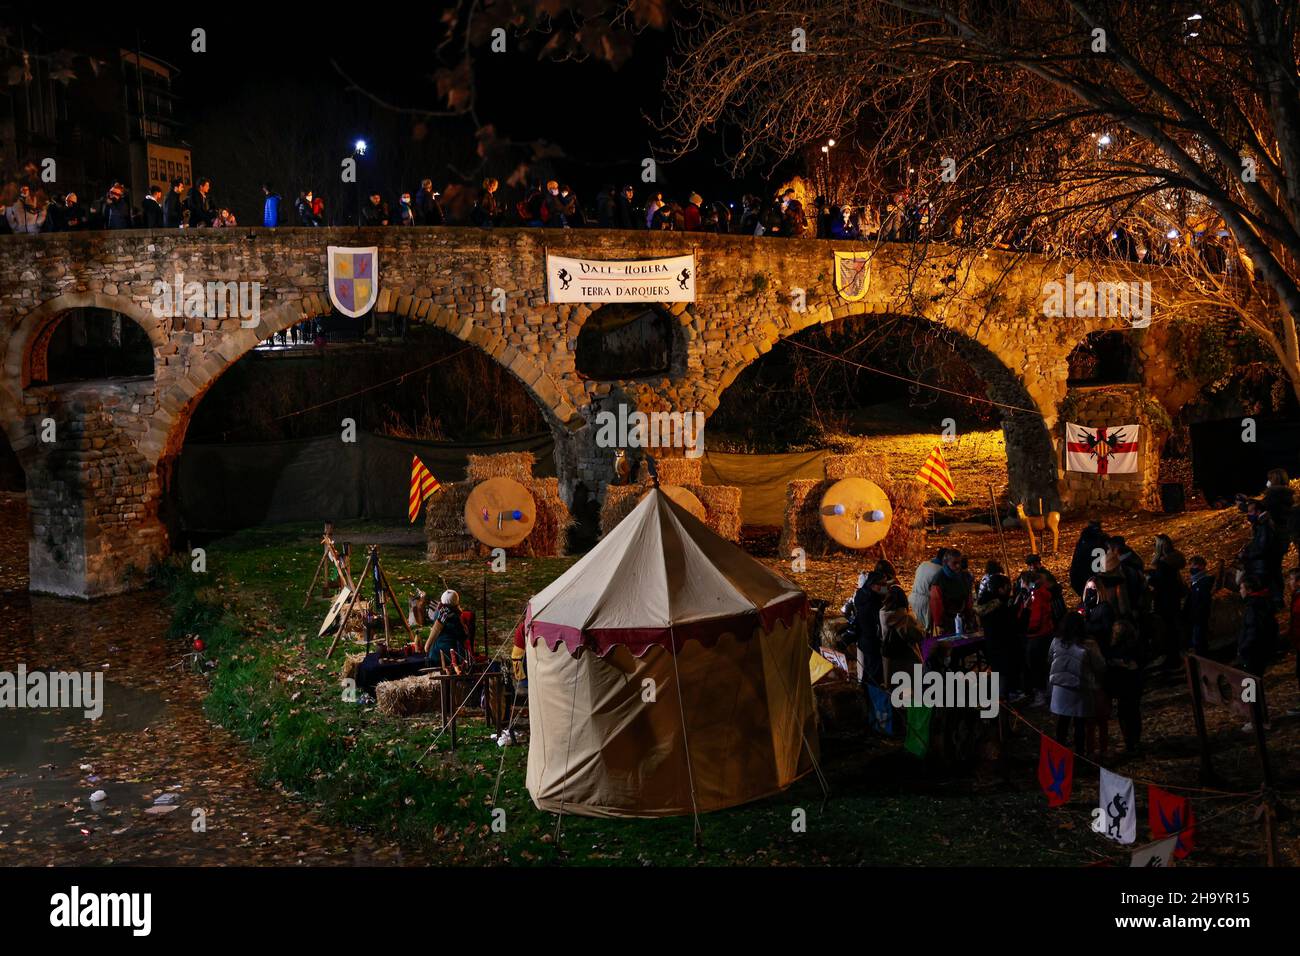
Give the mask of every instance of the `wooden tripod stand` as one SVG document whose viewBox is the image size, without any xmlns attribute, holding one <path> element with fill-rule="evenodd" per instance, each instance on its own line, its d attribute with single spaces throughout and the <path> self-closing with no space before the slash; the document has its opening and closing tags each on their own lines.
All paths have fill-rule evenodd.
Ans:
<svg viewBox="0 0 1300 956">
<path fill-rule="evenodd" d="M 366 562 L 360 575 L 359 579 L 363 584 L 369 575 L 374 579 L 375 603 L 379 607 L 383 623 L 385 643 L 387 643 L 390 632 L 388 616 L 388 606 L 397 607 L 400 623 L 405 629 L 411 641 L 416 642 L 416 637 L 407 620 L 402 614 L 398 600 L 380 564 L 378 545 L 370 545 L 368 549 Z M 341 615 L 338 629 L 327 653 L 327 659 L 331 656 L 346 627 L 347 622 L 360 597 L 360 586 L 354 590 L 351 599 Z"/>
<path fill-rule="evenodd" d="M 347 564 L 339 555 L 332 538 L 333 526 L 332 522 L 326 522 L 322 539 L 323 552 L 310 585 L 306 593 L 303 607 L 306 608 L 311 601 L 316 585 L 327 565 L 332 565 L 338 575 L 339 582 L 353 591 L 356 590 Z M 328 572 L 325 580 L 328 581 Z"/>
</svg>

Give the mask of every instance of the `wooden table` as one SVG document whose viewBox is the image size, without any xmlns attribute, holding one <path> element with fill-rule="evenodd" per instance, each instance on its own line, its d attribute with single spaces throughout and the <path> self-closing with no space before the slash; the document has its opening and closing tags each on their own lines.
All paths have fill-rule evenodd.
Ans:
<svg viewBox="0 0 1300 956">
<path fill-rule="evenodd" d="M 452 691 L 457 684 L 467 685 L 467 694 L 473 691 L 476 685 L 481 686 L 484 697 L 484 718 L 499 733 L 502 728 L 500 706 L 504 699 L 504 671 L 498 669 L 460 674 L 431 669 L 426 675 L 438 685 L 440 714 L 444 727 L 449 727 L 451 752 L 455 752 L 457 742 L 456 717 L 459 708 L 453 705 L 454 697 Z"/>
</svg>

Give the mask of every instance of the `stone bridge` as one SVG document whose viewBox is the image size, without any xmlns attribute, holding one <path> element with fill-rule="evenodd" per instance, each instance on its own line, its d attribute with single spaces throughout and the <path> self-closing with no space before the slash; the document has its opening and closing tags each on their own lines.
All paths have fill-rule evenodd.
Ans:
<svg viewBox="0 0 1300 956">
<path fill-rule="evenodd" d="M 303 319 L 327 312 L 327 245 L 379 247 L 379 310 L 435 326 L 484 351 L 510 370 L 541 406 L 557 440 L 557 464 L 566 498 L 581 484 L 595 492 L 612 475 L 612 451 L 595 446 L 594 412 L 621 401 L 645 410 L 713 411 L 736 375 L 781 339 L 810 326 L 860 314 L 909 315 L 950 328 L 963 355 L 984 378 L 990 399 L 1002 403 L 1013 499 L 1070 503 L 1060 468 L 1058 409 L 1066 395 L 1067 355 L 1091 330 L 1128 327 L 1124 319 L 1044 319 L 1043 286 L 1073 271 L 1080 280 L 1107 278 L 1061 261 L 993 252 L 967 264 L 946 248 L 703 235 L 602 230 L 248 229 L 64 234 L 0 238 L 0 410 L 10 442 L 27 473 L 31 589 L 86 598 L 131 588 L 168 549 L 166 492 L 192 413 L 216 378 L 259 342 Z M 547 304 L 545 252 L 596 259 L 637 259 L 695 253 L 697 302 L 663 306 L 672 319 L 672 369 L 653 378 L 613 381 L 585 377 L 575 366 L 576 338 L 598 306 Z M 153 377 L 41 385 L 50 335 L 68 310 L 92 306 L 115 311 L 141 325 L 154 345 Z M 186 282 L 236 281 L 260 283 L 260 321 L 245 329 L 237 317 L 160 318 L 154 314 L 155 281 L 171 283 L 179 272 Z M 834 251 L 874 248 L 868 293 L 859 302 L 844 301 L 834 288 Z M 1175 302 L 1179 291 L 1150 269 L 1156 302 Z"/>
</svg>

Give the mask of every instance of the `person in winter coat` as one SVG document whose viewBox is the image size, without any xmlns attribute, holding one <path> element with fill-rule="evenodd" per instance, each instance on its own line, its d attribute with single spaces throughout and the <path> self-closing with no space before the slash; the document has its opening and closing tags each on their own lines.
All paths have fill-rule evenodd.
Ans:
<svg viewBox="0 0 1300 956">
<path fill-rule="evenodd" d="M 1142 728 L 1141 713 L 1141 701 L 1144 685 L 1145 652 L 1141 644 L 1139 631 L 1131 622 L 1122 620 L 1115 623 L 1109 643 L 1109 652 L 1105 655 L 1107 663 L 1104 679 L 1105 692 L 1108 700 L 1115 699 L 1117 715 L 1126 754 L 1132 756 L 1138 753 Z M 1099 735 L 1104 737 L 1104 727 Z"/>
<path fill-rule="evenodd" d="M 1147 576 L 1152 599 L 1152 609 L 1160 628 L 1157 645 L 1165 655 L 1164 669 L 1169 670 L 1180 669 L 1182 665 L 1181 603 L 1185 587 L 1181 575 L 1185 560 L 1168 535 L 1156 534 L 1154 541 L 1154 556 Z"/>
<path fill-rule="evenodd" d="M 880 613 L 889 590 L 895 583 L 896 575 L 890 562 L 881 560 L 872 571 L 862 576 L 857 590 L 844 609 L 852 618 L 852 637 L 862 655 L 863 663 L 860 681 L 865 685 L 872 684 L 885 688 L 881 644 L 882 638 Z"/>
<path fill-rule="evenodd" d="M 925 635 L 911 611 L 907 595 L 900 587 L 892 586 L 885 597 L 880 614 L 882 641 L 882 670 L 884 678 L 884 690 L 892 692 L 894 675 L 900 673 L 910 674 L 914 665 L 921 661 L 921 645 Z M 901 709 L 895 709 L 894 731 L 900 734 L 902 722 L 899 718 Z"/>
<path fill-rule="evenodd" d="M 377 227 L 389 225 L 389 215 L 387 207 L 383 202 L 380 194 L 376 192 L 369 196 L 367 203 L 363 205 L 360 216 L 360 225 L 366 227 Z"/>
<path fill-rule="evenodd" d="M 1252 528 L 1251 540 L 1239 551 L 1239 557 L 1247 574 L 1253 575 L 1269 588 L 1276 606 L 1280 606 L 1282 597 L 1280 588 L 1282 560 L 1288 543 L 1279 533 L 1271 514 L 1265 510 L 1260 502 L 1249 500 L 1246 504 L 1246 517 Z"/>
<path fill-rule="evenodd" d="M 1079 615 L 1069 615 L 1063 624 L 1060 635 L 1051 641 L 1049 661 L 1049 681 L 1051 688 L 1051 713 L 1057 717 L 1055 739 L 1064 745 L 1073 722 L 1073 744 L 1075 752 L 1086 753 L 1086 721 L 1094 712 L 1096 690 L 1105 672 L 1106 662 L 1095 642 L 1087 639 L 1083 617 Z"/>
<path fill-rule="evenodd" d="M 634 188 L 630 185 L 625 185 L 614 200 L 613 227 L 626 230 L 636 228 L 638 217 L 634 207 Z"/>
<path fill-rule="evenodd" d="M 163 195 L 163 190 L 161 186 L 156 184 L 151 186 L 142 203 L 143 227 L 149 229 L 158 229 L 163 228 L 164 214 L 162 203 Z"/>
<path fill-rule="evenodd" d="M 163 228 L 179 228 L 182 222 L 183 203 L 181 194 L 184 187 L 184 183 L 182 177 L 174 177 L 169 184 L 169 189 L 163 204 Z"/>
<path fill-rule="evenodd" d="M 1294 497 L 1289 485 L 1289 478 L 1285 469 L 1275 468 L 1268 472 L 1264 494 L 1256 501 L 1259 511 L 1267 513 L 1271 521 L 1275 539 L 1265 582 L 1272 592 L 1275 607 L 1279 609 L 1283 606 L 1284 584 L 1282 566 L 1292 538 L 1296 538 L 1300 549 L 1300 509 L 1294 508 Z M 1238 508 L 1246 512 L 1251 499 L 1237 495 Z"/>
<path fill-rule="evenodd" d="M 1080 611 L 1085 621 L 1085 630 L 1089 638 L 1096 641 L 1104 654 L 1108 651 L 1113 627 L 1118 618 L 1113 601 L 1104 599 L 1103 594 L 1104 587 L 1099 576 L 1093 575 L 1088 580 L 1084 588 L 1083 601 Z"/>
<path fill-rule="evenodd" d="M 1001 696 L 1014 704 L 1022 698 L 1019 685 L 1021 653 L 1015 612 L 1011 602 L 1011 581 L 1001 572 L 992 574 L 981 588 L 979 598 L 974 607 L 984 635 L 985 651 L 990 668 L 998 677 L 998 684 Z"/>
<path fill-rule="evenodd" d="M 1084 528 L 1075 547 L 1070 566 L 1069 577 L 1071 587 L 1078 596 L 1082 597 L 1089 578 L 1103 570 L 1105 553 L 1107 546 L 1107 537 L 1104 532 L 1100 520 L 1092 520 Z"/>
<path fill-rule="evenodd" d="M 1210 623 L 1215 582 L 1213 576 L 1208 573 L 1205 557 L 1197 555 L 1192 557 L 1189 562 L 1190 574 L 1190 583 L 1183 603 L 1182 614 L 1187 630 L 1192 652 L 1199 655 L 1205 655 L 1209 649 Z"/>
<path fill-rule="evenodd" d="M 210 196 L 210 180 L 206 178 L 201 178 L 195 182 L 184 203 L 184 209 L 189 212 L 189 228 L 195 228 L 208 227 L 213 226 L 217 211 Z"/>
<path fill-rule="evenodd" d="M 704 202 L 700 194 L 692 191 L 683 210 L 685 231 L 701 231 L 701 208 Z"/>
<path fill-rule="evenodd" d="M 929 629 L 935 633 L 946 635 L 955 633 L 957 616 L 969 613 L 972 605 L 971 578 L 963 568 L 963 556 L 958 549 L 947 549 L 941 565 L 941 572 L 932 580 L 929 595 Z"/>
<path fill-rule="evenodd" d="M 483 182 L 474 206 L 471 212 L 471 224 L 481 228 L 492 228 L 499 224 L 500 216 L 500 209 L 496 195 L 499 187 L 499 181 L 494 178 L 486 178 Z"/>
<path fill-rule="evenodd" d="M 300 192 L 295 204 L 295 213 L 299 226 L 310 227 L 316 227 L 322 225 L 313 208 L 313 192 L 308 190 Z"/>
<path fill-rule="evenodd" d="M 76 192 L 69 192 L 63 199 L 59 211 L 59 231 L 77 231 L 84 230 L 88 223 L 88 214 L 86 208 L 79 201 Z"/>
<path fill-rule="evenodd" d="M 1239 593 L 1246 604 L 1238 639 L 1237 666 L 1258 678 L 1262 682 L 1266 671 L 1276 653 L 1278 638 L 1278 625 L 1271 592 L 1266 583 L 1255 575 L 1247 574 L 1242 579 L 1239 586 Z M 1242 729 L 1248 733 L 1254 730 L 1253 722 L 1248 722 Z M 1270 727 L 1266 715 L 1265 730 Z"/>
<path fill-rule="evenodd" d="M 1022 576 L 1022 586 L 1017 601 L 1017 617 L 1019 626 L 1025 636 L 1025 682 L 1024 690 L 1033 692 L 1033 706 L 1041 706 L 1047 702 L 1046 692 L 1049 664 L 1051 640 L 1056 630 L 1056 623 L 1053 618 L 1051 591 L 1041 575 L 1026 571 Z"/>
<path fill-rule="evenodd" d="M 928 634 L 931 628 L 931 614 L 930 591 L 934 582 L 943 572 L 943 565 L 948 549 L 940 547 L 935 557 L 924 562 L 918 567 L 914 575 L 914 581 L 910 599 L 910 604 L 912 611 L 923 630 Z"/>
<path fill-rule="evenodd" d="M 420 191 L 415 198 L 415 206 L 417 214 L 417 225 L 424 226 L 440 226 L 445 224 L 445 216 L 439 201 L 439 193 L 434 191 L 431 179 L 422 180 Z"/>
<path fill-rule="evenodd" d="M 1145 566 L 1139 555 L 1129 547 L 1122 536 L 1114 536 L 1109 539 L 1107 552 L 1104 561 L 1104 573 L 1118 573 L 1124 578 L 1129 607 L 1134 613 L 1138 613 L 1146 588 Z"/>
<path fill-rule="evenodd" d="M 413 226 L 416 221 L 416 214 L 412 202 L 411 196 L 409 192 L 400 194 L 397 209 L 394 215 L 394 225 L 406 227 Z"/>
<path fill-rule="evenodd" d="M 262 188 L 264 199 L 264 205 L 262 223 L 264 228 L 274 228 L 279 225 L 281 197 L 273 188 L 270 183 L 263 183 Z"/>
<path fill-rule="evenodd" d="M 114 183 L 107 192 L 100 205 L 100 217 L 101 227 L 108 230 L 127 229 L 132 227 L 130 204 L 125 198 L 125 187 L 120 183 Z"/>
<path fill-rule="evenodd" d="M 5 217 L 11 232 L 16 235 L 25 234 L 37 234 L 45 228 L 49 205 L 39 205 L 30 187 L 26 185 L 19 186 L 18 199 L 12 203 L 5 209 Z"/>
<path fill-rule="evenodd" d="M 567 228 L 571 226 L 570 218 L 576 210 L 576 203 L 562 196 L 560 187 L 557 181 L 551 180 L 546 183 L 546 188 L 543 198 L 543 217 L 544 225 L 548 228 Z"/>
<path fill-rule="evenodd" d="M 1278 625 L 1271 599 L 1271 593 L 1266 584 L 1253 574 L 1246 574 L 1240 583 L 1239 590 L 1245 605 L 1245 610 L 1238 639 L 1237 657 L 1241 668 L 1261 679 L 1277 651 Z"/>
<path fill-rule="evenodd" d="M 806 236 L 807 230 L 806 216 L 801 202 L 795 198 L 795 193 L 793 189 L 788 189 L 782 194 L 781 203 L 781 217 L 780 234 L 786 238 L 801 238 Z"/>
</svg>

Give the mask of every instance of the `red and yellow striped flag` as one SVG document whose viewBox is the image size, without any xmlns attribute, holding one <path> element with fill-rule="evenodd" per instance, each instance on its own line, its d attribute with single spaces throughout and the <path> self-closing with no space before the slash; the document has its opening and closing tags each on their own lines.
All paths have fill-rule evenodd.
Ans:
<svg viewBox="0 0 1300 956">
<path fill-rule="evenodd" d="M 419 513 L 424 500 L 440 489 L 440 483 L 428 470 L 417 456 L 413 456 L 411 472 L 409 499 L 409 517 L 411 522 L 415 521 Z"/>
<path fill-rule="evenodd" d="M 955 498 L 955 488 L 949 467 L 941 452 L 940 446 L 936 446 L 929 456 L 916 477 L 920 481 L 933 487 L 948 504 L 952 504 Z"/>
</svg>

